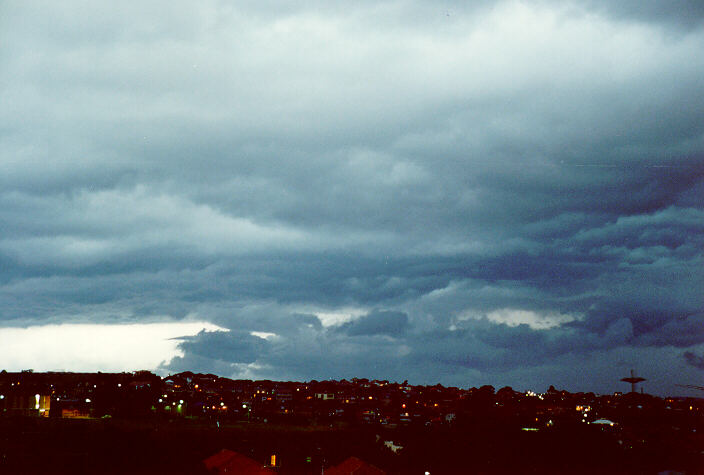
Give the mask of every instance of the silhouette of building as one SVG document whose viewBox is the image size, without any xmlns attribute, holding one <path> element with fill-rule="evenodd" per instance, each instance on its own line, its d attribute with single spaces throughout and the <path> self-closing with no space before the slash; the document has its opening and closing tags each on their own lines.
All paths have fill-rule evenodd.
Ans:
<svg viewBox="0 0 704 475">
<path fill-rule="evenodd" d="M 641 377 L 636 377 L 633 369 L 631 369 L 630 373 L 630 377 L 620 379 L 622 380 L 620 381 L 626 382 L 631 384 L 631 393 L 635 393 L 636 391 L 636 384 L 640 382 L 646 381 L 646 379 Z"/>
</svg>

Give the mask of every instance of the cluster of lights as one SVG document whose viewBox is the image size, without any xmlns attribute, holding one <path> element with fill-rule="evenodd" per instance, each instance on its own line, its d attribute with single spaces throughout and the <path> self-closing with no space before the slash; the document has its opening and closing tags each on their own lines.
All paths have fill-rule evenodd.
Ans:
<svg viewBox="0 0 704 475">
<path fill-rule="evenodd" d="M 591 406 L 585 405 L 577 405 L 575 409 L 579 412 L 582 412 L 582 422 L 587 422 L 588 413 L 592 410 Z"/>
</svg>

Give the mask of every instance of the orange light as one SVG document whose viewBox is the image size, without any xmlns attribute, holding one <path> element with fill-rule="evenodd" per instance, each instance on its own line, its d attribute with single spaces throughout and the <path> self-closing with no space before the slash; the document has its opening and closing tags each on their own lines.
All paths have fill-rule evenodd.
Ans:
<svg viewBox="0 0 704 475">
<path fill-rule="evenodd" d="M 270 465 L 272 466 L 276 466 L 276 455 L 272 454 L 274 455 L 271 455 Z"/>
</svg>

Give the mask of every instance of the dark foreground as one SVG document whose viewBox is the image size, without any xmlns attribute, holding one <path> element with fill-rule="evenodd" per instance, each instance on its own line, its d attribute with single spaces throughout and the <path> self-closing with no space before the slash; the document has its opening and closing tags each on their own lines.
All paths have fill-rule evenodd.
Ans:
<svg viewBox="0 0 704 475">
<path fill-rule="evenodd" d="M 656 430 L 631 433 L 588 425 L 567 426 L 528 431 L 484 421 L 471 426 L 390 428 L 383 426 L 300 427 L 265 424 L 238 424 L 217 426 L 212 422 L 184 419 L 139 420 L 95 419 L 76 420 L 26 417 L 1 417 L 0 422 L 0 473 L 86 473 L 182 473 L 195 474 L 206 473 L 202 460 L 223 448 L 235 450 L 265 464 L 273 453 L 277 456 L 279 473 L 321 473 L 321 468 L 336 464 L 352 454 L 390 473 L 520 473 L 656 473 L 668 470 L 686 473 L 704 473 L 702 434 L 689 432 Z M 383 445 L 386 439 L 404 447 L 396 454 Z"/>
</svg>

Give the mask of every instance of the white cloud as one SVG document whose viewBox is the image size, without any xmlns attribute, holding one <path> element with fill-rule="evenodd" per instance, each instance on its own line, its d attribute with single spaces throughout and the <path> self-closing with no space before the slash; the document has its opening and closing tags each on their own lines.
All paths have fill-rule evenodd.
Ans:
<svg viewBox="0 0 704 475">
<path fill-rule="evenodd" d="M 578 319 L 576 316 L 557 312 L 538 312 L 530 310 L 504 308 L 491 311 L 485 315 L 488 320 L 495 323 L 505 324 L 511 327 L 525 324 L 534 329 L 541 330 L 545 330 L 559 326 Z M 460 320 L 471 318 L 480 318 L 483 316 L 472 312 L 465 312 L 460 316 Z"/>
<path fill-rule="evenodd" d="M 9 371 L 17 371 L 30 368 L 39 371 L 49 371 L 66 370 L 79 372 L 110 371 L 115 372 L 139 369 L 155 369 L 164 361 L 181 354 L 177 347 L 179 341 L 173 338 L 195 334 L 202 330 L 213 331 L 222 329 L 208 322 L 169 322 L 165 323 L 131 324 L 66 324 L 35 326 L 24 328 L 0 328 L 0 359 L 3 363 L 3 368 Z"/>
</svg>

